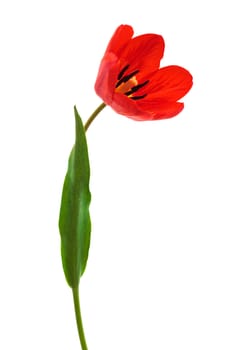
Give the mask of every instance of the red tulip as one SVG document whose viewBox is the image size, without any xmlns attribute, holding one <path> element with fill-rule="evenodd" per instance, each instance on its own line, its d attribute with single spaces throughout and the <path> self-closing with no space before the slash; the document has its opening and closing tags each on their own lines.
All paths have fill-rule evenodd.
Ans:
<svg viewBox="0 0 233 350">
<path fill-rule="evenodd" d="M 133 28 L 128 25 L 120 25 L 116 30 L 109 43 L 100 65 L 95 87 L 96 93 L 101 97 L 105 104 L 109 105 L 118 113 L 136 120 L 154 120 L 174 117 L 183 109 L 184 105 L 182 102 L 176 102 L 180 99 L 189 91 L 192 86 L 192 75 L 185 69 L 175 65 L 159 68 L 164 51 L 164 41 L 162 36 L 154 34 L 145 34 L 133 38 Z"/>
</svg>

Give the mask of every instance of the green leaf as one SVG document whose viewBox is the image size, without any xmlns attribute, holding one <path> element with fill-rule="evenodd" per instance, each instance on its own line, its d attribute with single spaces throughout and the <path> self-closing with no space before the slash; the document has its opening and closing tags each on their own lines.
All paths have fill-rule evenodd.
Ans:
<svg viewBox="0 0 233 350">
<path fill-rule="evenodd" d="M 89 189 L 90 169 L 86 136 L 82 121 L 77 111 L 76 107 L 74 107 L 75 118 L 76 136 L 75 144 L 72 150 L 69 158 L 68 167 L 63 187 L 59 221 L 59 227 L 61 239 L 61 251 L 63 267 L 67 282 L 71 288 L 77 287 L 79 283 L 80 278 L 84 272 L 87 263 L 90 240 L 91 224 L 90 219 L 89 208 L 91 197 Z"/>
</svg>

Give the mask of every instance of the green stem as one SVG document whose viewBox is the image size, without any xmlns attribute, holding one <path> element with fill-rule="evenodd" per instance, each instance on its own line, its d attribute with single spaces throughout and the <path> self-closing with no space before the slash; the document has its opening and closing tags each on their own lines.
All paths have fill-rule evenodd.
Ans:
<svg viewBox="0 0 233 350">
<path fill-rule="evenodd" d="M 92 122 L 96 117 L 104 108 L 107 105 L 104 103 L 102 103 L 92 114 L 87 121 L 84 128 L 85 128 L 85 130 L 86 132 L 88 128 Z"/>
<path fill-rule="evenodd" d="M 86 341 L 84 331 L 82 320 L 80 304 L 79 295 L 79 287 L 74 287 L 73 289 L 72 287 L 73 298 L 75 313 L 76 321 L 79 337 L 82 350 L 88 350 Z M 84 127 L 86 132 L 90 125 L 96 117 L 104 108 L 106 106 L 105 103 L 103 103 L 99 105 L 99 106 L 92 114 L 87 121 Z"/>
<path fill-rule="evenodd" d="M 79 296 L 79 289 L 78 287 L 72 289 L 73 295 L 74 306 L 75 310 L 76 322 L 78 330 L 80 342 L 82 350 L 88 350 L 84 332 L 82 320 L 80 305 Z"/>
</svg>

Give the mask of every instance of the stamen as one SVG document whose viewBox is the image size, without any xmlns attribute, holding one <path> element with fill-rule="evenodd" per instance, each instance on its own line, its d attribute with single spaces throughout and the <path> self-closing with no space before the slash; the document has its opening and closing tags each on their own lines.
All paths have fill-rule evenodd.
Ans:
<svg viewBox="0 0 233 350">
<path fill-rule="evenodd" d="M 125 83 L 133 77 L 138 73 L 139 73 L 139 70 L 135 70 L 135 71 L 121 78 L 117 83 L 115 87 L 116 88 L 122 84 L 123 83 Z"/>
<path fill-rule="evenodd" d="M 124 94 L 127 96 L 128 96 L 136 92 L 141 88 L 145 86 L 145 85 L 149 83 L 149 80 L 146 80 L 145 82 L 132 87 L 131 90 L 130 90 Z"/>
<path fill-rule="evenodd" d="M 146 82 L 137 85 L 131 88 L 133 89 L 131 89 L 132 93 L 133 93 L 137 91 L 141 88 L 145 86 L 145 85 L 149 83 L 149 80 L 144 81 Z"/>
<path fill-rule="evenodd" d="M 127 65 L 122 69 L 118 75 L 117 80 L 120 80 L 123 76 L 127 69 L 128 69 L 130 65 L 129 64 Z"/>
<path fill-rule="evenodd" d="M 143 98 L 147 96 L 147 94 L 143 94 L 145 95 L 137 96 L 135 96 L 129 97 L 134 100 L 138 100 Z"/>
</svg>

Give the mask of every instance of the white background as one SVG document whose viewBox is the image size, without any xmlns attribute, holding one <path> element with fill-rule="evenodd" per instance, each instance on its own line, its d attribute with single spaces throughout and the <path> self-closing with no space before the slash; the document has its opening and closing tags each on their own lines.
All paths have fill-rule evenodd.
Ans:
<svg viewBox="0 0 233 350">
<path fill-rule="evenodd" d="M 185 109 L 179 116 L 170 120 L 140 123 L 115 114 L 108 106 L 87 132 L 92 173 L 91 183 L 92 199 L 91 210 L 93 231 L 88 265 L 81 283 L 81 299 L 86 336 L 90 350 L 148 349 L 155 350 L 228 350 L 233 349 L 233 234 L 232 211 L 233 185 L 232 154 L 233 148 L 232 127 L 232 81 L 233 77 L 232 22 L 231 1 L 186 1 L 182 0 L 134 1 L 44 1 L 9 1 L 0 2 L 0 149 L 1 171 L 0 196 L 0 348 L 6 350 L 79 349 L 74 317 L 71 292 L 65 282 L 60 259 L 60 239 L 57 225 L 62 184 L 74 135 L 73 105 L 76 104 L 84 122 L 101 101 L 93 89 L 100 60 L 110 37 L 119 24 L 126 23 L 134 27 L 136 35 L 151 32 L 162 34 L 166 42 L 165 56 L 161 65 L 177 64 L 189 69 L 194 78 L 194 87 L 184 99 Z"/>
</svg>

